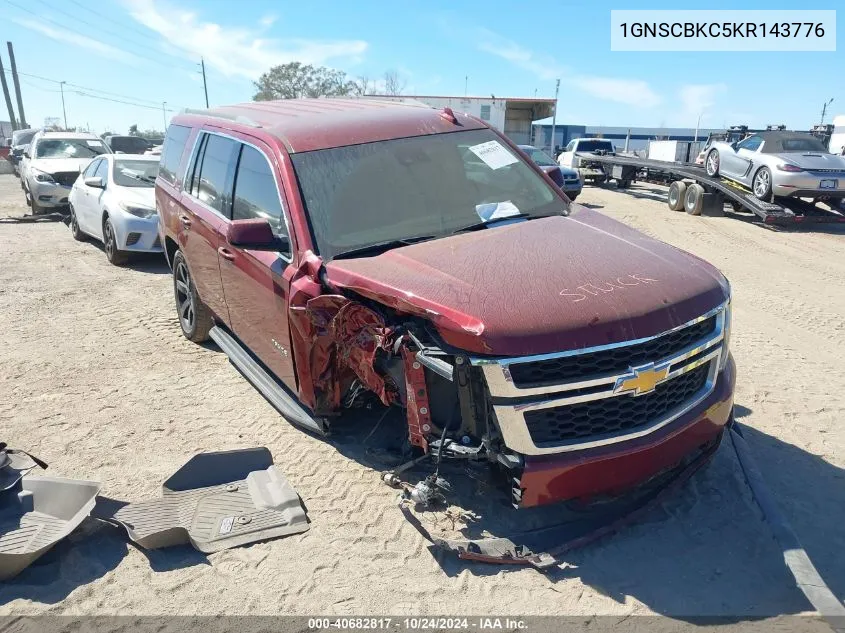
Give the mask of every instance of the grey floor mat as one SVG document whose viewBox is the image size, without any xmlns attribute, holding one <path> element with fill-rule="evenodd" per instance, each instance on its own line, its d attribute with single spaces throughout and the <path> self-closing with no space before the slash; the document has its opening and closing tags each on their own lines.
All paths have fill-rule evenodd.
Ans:
<svg viewBox="0 0 845 633">
<path fill-rule="evenodd" d="M 209 553 L 254 542 L 306 531 L 310 526 L 297 493 L 281 473 L 273 466 L 272 457 L 266 448 L 200 454 L 194 457 L 164 483 L 161 499 L 132 503 L 119 508 L 97 507 L 96 516 L 124 525 L 132 541 L 147 549 L 190 543 L 199 551 Z"/>
<path fill-rule="evenodd" d="M 99 484 L 95 482 L 46 477 L 34 477 L 24 476 L 18 487 L 0 493 L 0 580 L 6 580 L 15 576 L 47 551 L 60 540 L 68 535 L 89 515 L 95 504 L 96 496 L 99 490 Z"/>
</svg>

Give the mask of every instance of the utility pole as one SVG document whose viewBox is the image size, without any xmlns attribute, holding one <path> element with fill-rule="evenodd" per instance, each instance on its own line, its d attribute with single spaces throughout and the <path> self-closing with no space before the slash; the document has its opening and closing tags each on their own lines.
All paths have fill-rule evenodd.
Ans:
<svg viewBox="0 0 845 633">
<path fill-rule="evenodd" d="M 62 104 L 63 111 L 64 125 L 65 131 L 68 127 L 66 113 L 65 103 L 63 87 L 66 82 L 61 80 L 60 85 Z"/>
<path fill-rule="evenodd" d="M 203 78 L 203 82 L 205 97 L 206 108 L 209 108 L 209 104 L 207 88 L 206 73 L 205 71 L 204 60 L 205 59 L 201 58 L 201 69 Z"/>
<path fill-rule="evenodd" d="M 16 64 L 12 42 L 7 41 L 7 47 L 9 55 L 11 72 L 17 100 L 19 118 L 22 130 L 28 128 L 25 116 L 21 91 Z"/>
<path fill-rule="evenodd" d="M 164 131 L 166 134 L 168 122 L 167 124 L 166 106 L 166 102 L 162 102 L 163 124 L 164 122 Z"/>
<path fill-rule="evenodd" d="M 555 144 L 556 122 L 556 111 L 559 91 L 560 79 L 556 79 L 555 100 L 553 112 L 553 118 L 551 134 L 550 148 L 550 152 L 555 160 L 557 160 L 557 156 L 555 156 Z"/>
<path fill-rule="evenodd" d="M 5 71 L 2 62 L 2 58 L 0 58 L 0 82 L 3 91 L 11 125 L 13 131 L 17 130 L 18 128 L 12 103 L 6 80 Z"/>
<path fill-rule="evenodd" d="M 694 142 L 698 142 L 698 135 L 700 124 L 701 119 L 703 115 L 703 110 L 699 115 L 697 121 L 695 131 Z"/>
<path fill-rule="evenodd" d="M 823 105 L 823 109 L 822 109 L 820 125 L 824 125 L 824 120 L 826 113 L 827 107 L 831 104 L 834 99 L 832 98 L 824 104 Z"/>
<path fill-rule="evenodd" d="M 468 75 L 465 75 L 465 98 L 468 94 Z"/>
</svg>

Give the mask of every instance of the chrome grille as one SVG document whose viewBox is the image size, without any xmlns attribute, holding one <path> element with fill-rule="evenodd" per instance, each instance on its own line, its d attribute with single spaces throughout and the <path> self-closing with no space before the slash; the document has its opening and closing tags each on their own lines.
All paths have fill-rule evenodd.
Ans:
<svg viewBox="0 0 845 633">
<path fill-rule="evenodd" d="M 729 325 L 729 307 L 727 303 L 694 320 L 656 336 L 593 348 L 534 356 L 492 359 L 475 357 L 470 362 L 481 369 L 504 442 L 511 450 L 528 455 L 538 455 L 583 449 L 620 441 L 650 433 L 666 425 L 702 400 L 714 387 Z"/>
<path fill-rule="evenodd" d="M 666 334 L 639 344 L 607 349 L 596 352 L 556 358 L 529 363 L 522 363 L 511 365 L 510 372 L 513 382 L 517 387 L 529 387 L 548 386 L 571 380 L 613 372 L 624 372 L 629 368 L 660 359 L 667 358 L 711 334 L 716 328 L 716 315 L 688 327 Z"/>
<path fill-rule="evenodd" d="M 657 386 L 653 392 L 639 397 L 615 397 L 525 412 L 525 422 L 532 439 L 536 445 L 556 444 L 560 442 L 630 431 L 643 427 L 653 420 L 664 416 L 684 403 L 704 387 L 708 376 L 709 365 L 704 365 Z"/>
</svg>

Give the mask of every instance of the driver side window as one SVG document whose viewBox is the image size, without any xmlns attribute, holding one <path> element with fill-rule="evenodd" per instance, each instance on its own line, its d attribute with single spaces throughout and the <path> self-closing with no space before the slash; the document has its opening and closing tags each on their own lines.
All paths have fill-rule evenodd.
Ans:
<svg viewBox="0 0 845 633">
<path fill-rule="evenodd" d="M 103 182 L 104 186 L 108 184 L 108 160 L 100 160 L 99 164 L 94 174 L 95 177 L 101 177 Z"/>
<path fill-rule="evenodd" d="M 103 161 L 101 158 L 97 160 L 93 160 L 86 168 L 83 173 L 83 178 L 87 178 L 95 176 L 96 171 L 99 166 Z"/>
<path fill-rule="evenodd" d="M 762 143 L 762 138 L 758 136 L 752 136 L 742 141 L 737 145 L 737 149 L 745 149 L 749 151 L 755 151 L 759 148 Z"/>
<path fill-rule="evenodd" d="M 565 147 L 567 148 L 563 151 L 569 152 L 573 152 L 575 150 L 576 142 L 577 141 L 573 140 Z"/>
</svg>

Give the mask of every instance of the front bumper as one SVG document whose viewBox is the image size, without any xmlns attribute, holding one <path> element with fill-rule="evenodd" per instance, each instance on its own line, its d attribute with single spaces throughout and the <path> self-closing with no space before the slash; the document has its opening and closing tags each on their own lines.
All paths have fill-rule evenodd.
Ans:
<svg viewBox="0 0 845 633">
<path fill-rule="evenodd" d="M 111 214 L 117 243 L 120 250 L 134 252 L 162 252 L 158 229 L 159 221 L 158 214 L 148 218 L 138 218 L 130 214 L 121 212 Z"/>
<path fill-rule="evenodd" d="M 68 206 L 68 198 L 72 187 L 51 183 L 45 183 L 33 180 L 30 180 L 29 185 L 30 194 L 34 202 L 43 207 L 47 207 L 51 208 Z"/>
<path fill-rule="evenodd" d="M 571 198 L 571 197 L 579 195 L 582 191 L 582 185 L 580 180 L 573 182 L 569 182 L 565 181 L 561 186 L 561 188 L 567 196 Z"/>
<path fill-rule="evenodd" d="M 681 463 L 684 458 L 718 440 L 731 417 L 735 384 L 735 364 L 731 356 L 716 382 L 714 390 L 701 402 L 666 426 L 651 434 L 624 442 L 571 453 L 526 457 L 519 485 L 522 497 L 518 507 L 530 507 L 574 499 L 587 500 L 600 496 L 616 496 Z"/>
</svg>

